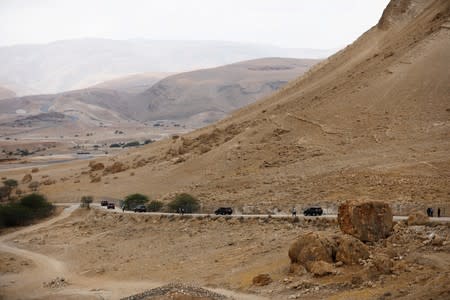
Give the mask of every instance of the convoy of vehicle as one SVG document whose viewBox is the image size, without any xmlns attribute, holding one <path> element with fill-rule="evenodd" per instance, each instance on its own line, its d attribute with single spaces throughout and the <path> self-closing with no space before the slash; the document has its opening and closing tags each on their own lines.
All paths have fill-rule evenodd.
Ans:
<svg viewBox="0 0 450 300">
<path fill-rule="evenodd" d="M 309 207 L 303 211 L 304 216 L 319 216 L 323 215 L 323 210 L 321 207 L 317 206 L 311 206 L 313 207 Z M 215 215 L 232 215 L 234 210 L 230 207 L 220 207 L 214 211 Z M 100 206 L 106 206 L 107 209 L 115 209 L 115 203 L 111 202 L 108 202 L 107 200 L 101 200 L 100 204 L 102 205 Z M 144 205 L 139 205 L 134 208 L 134 212 L 147 212 L 146 206 Z"/>
</svg>

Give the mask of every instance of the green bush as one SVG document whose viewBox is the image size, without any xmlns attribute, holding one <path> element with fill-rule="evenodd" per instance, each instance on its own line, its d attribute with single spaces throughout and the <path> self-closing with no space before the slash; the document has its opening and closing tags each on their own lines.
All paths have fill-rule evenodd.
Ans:
<svg viewBox="0 0 450 300">
<path fill-rule="evenodd" d="M 186 193 L 184 193 L 176 195 L 175 199 L 168 204 L 169 209 L 173 212 L 179 212 L 183 208 L 185 213 L 191 213 L 196 212 L 199 210 L 200 206 L 199 202 L 196 198 L 191 195 Z"/>
<path fill-rule="evenodd" d="M 46 198 L 42 195 L 33 193 L 25 196 L 20 199 L 19 203 L 11 203 L 4 205 L 0 205 L 0 227 L 3 227 L 25 225 L 32 221 L 33 219 L 42 218 L 49 216 L 52 212 L 54 208 L 52 204 L 47 202 Z"/>
<path fill-rule="evenodd" d="M 127 196 L 124 201 L 123 204 L 127 210 L 134 209 L 136 206 L 144 204 L 148 202 L 148 197 L 142 194 L 136 193 L 137 194 L 132 194 Z"/>
<path fill-rule="evenodd" d="M 150 212 L 160 212 L 164 205 L 163 202 L 154 200 L 147 205 L 147 211 Z"/>
<path fill-rule="evenodd" d="M 20 201 L 20 205 L 29 209 L 32 211 L 33 217 L 38 218 L 42 218 L 46 217 L 50 215 L 54 208 L 54 207 L 51 203 L 47 202 L 47 200 L 43 195 L 35 193 L 32 193 L 21 198 Z"/>
<path fill-rule="evenodd" d="M 33 218 L 33 213 L 31 209 L 20 204 L 16 203 L 11 203 L 6 205 L 0 205 L 0 226 L 5 227 L 24 225 L 30 222 Z"/>
<path fill-rule="evenodd" d="M 91 208 L 90 207 L 90 203 L 94 202 L 93 201 L 93 197 L 91 196 L 82 196 L 80 203 L 81 201 L 81 207 Z"/>
</svg>

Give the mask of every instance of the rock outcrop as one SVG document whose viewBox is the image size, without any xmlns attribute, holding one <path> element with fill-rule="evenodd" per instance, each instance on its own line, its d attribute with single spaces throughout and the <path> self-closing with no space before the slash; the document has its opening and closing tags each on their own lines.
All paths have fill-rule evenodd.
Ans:
<svg viewBox="0 0 450 300">
<path fill-rule="evenodd" d="M 291 263 L 298 263 L 303 265 L 308 268 L 308 263 L 315 261 L 323 261 L 331 263 L 333 262 L 333 254 L 335 249 L 337 245 L 335 241 L 330 237 L 322 233 L 314 232 L 310 232 L 300 236 L 291 246 L 288 253 L 291 261 Z"/>
<path fill-rule="evenodd" d="M 90 171 L 93 172 L 97 171 L 102 170 L 105 168 L 104 164 L 99 162 L 98 163 L 94 161 L 89 163 Z"/>
<path fill-rule="evenodd" d="M 357 263 L 361 260 L 369 258 L 369 249 L 365 244 L 352 236 L 340 234 L 336 235 L 326 234 L 322 232 L 310 232 L 301 235 L 291 246 L 288 253 L 291 261 L 290 273 L 303 273 L 297 270 L 304 267 L 309 272 L 317 276 L 321 276 L 332 273 L 333 269 L 332 263 L 339 262 L 341 264 L 352 265 Z"/>
<path fill-rule="evenodd" d="M 269 274 L 260 274 L 256 276 L 255 276 L 252 281 L 254 286 L 264 286 L 270 284 L 272 281 L 272 279 Z"/>
<path fill-rule="evenodd" d="M 369 256 L 369 250 L 367 246 L 359 240 L 351 236 L 347 235 L 344 235 L 339 238 L 338 245 L 336 252 L 336 261 L 340 261 L 347 265 L 351 265 L 356 264 L 361 260 L 367 259 Z"/>
<path fill-rule="evenodd" d="M 27 174 L 22 178 L 21 182 L 24 184 L 28 183 L 32 181 L 32 177 L 31 174 Z"/>
<path fill-rule="evenodd" d="M 393 217 L 391 209 L 387 203 L 379 201 L 347 201 L 339 207 L 338 218 L 338 222 L 340 227 L 343 232 L 354 236 L 364 242 L 373 242 L 388 237 L 391 233 L 393 226 Z"/>
<path fill-rule="evenodd" d="M 309 271 L 310 272 L 316 276 L 323 276 L 334 273 L 334 269 L 333 265 L 327 262 L 321 261 L 315 261 L 310 263 L 309 263 L 307 268 Z"/>
<path fill-rule="evenodd" d="M 429 217 L 425 214 L 424 213 L 419 211 L 415 211 L 408 216 L 408 218 L 407 222 L 409 226 L 416 225 L 426 225 L 429 221 Z"/>
</svg>

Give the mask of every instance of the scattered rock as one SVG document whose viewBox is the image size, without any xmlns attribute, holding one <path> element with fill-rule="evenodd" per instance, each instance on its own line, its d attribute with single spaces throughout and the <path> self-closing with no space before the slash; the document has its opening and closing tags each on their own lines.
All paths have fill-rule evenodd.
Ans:
<svg viewBox="0 0 450 300">
<path fill-rule="evenodd" d="M 100 171 L 98 170 L 103 170 L 105 168 L 104 164 L 99 162 L 99 163 L 94 162 L 96 161 L 91 161 L 89 164 L 90 170 L 91 172 Z"/>
<path fill-rule="evenodd" d="M 256 276 L 255 276 L 252 281 L 254 286 L 265 286 L 269 284 L 273 281 L 269 274 L 260 274 Z"/>
<path fill-rule="evenodd" d="M 104 172 L 104 175 L 112 173 L 111 174 L 122 172 L 127 170 L 128 168 L 127 166 L 120 162 L 114 162 L 113 164 L 105 168 L 103 174 Z"/>
<path fill-rule="evenodd" d="M 289 268 L 289 273 L 291 273 L 297 275 L 301 275 L 306 273 L 306 270 L 304 266 L 296 263 L 292 263 Z"/>
<path fill-rule="evenodd" d="M 389 274 L 392 272 L 393 264 L 393 263 L 387 255 L 381 254 L 376 254 L 373 259 L 373 264 L 377 271 L 382 274 Z"/>
<path fill-rule="evenodd" d="M 22 178 L 21 182 L 24 184 L 28 183 L 32 181 L 32 176 L 31 174 L 27 174 Z"/>
<path fill-rule="evenodd" d="M 407 224 L 410 226 L 415 225 L 426 225 L 429 221 L 429 217 L 424 213 L 420 211 L 415 211 L 408 216 Z"/>
<path fill-rule="evenodd" d="M 308 271 L 312 273 L 316 276 L 323 276 L 334 273 L 334 270 L 333 265 L 327 262 L 321 261 L 312 261 L 307 264 L 307 267 Z"/>
<path fill-rule="evenodd" d="M 56 180 L 46 179 L 45 181 L 41 182 L 43 185 L 51 185 L 56 183 Z"/>
<path fill-rule="evenodd" d="M 92 178 L 91 176 L 91 181 L 89 182 L 93 183 L 96 183 L 101 181 L 101 176 L 93 176 Z"/>
<path fill-rule="evenodd" d="M 338 221 L 340 227 L 343 232 L 354 236 L 364 242 L 373 242 L 388 237 L 391 233 L 393 226 L 393 217 L 391 209 L 387 203 L 379 201 L 348 201 L 339 206 Z"/>
<path fill-rule="evenodd" d="M 35 167 L 36 168 L 32 168 L 31 171 L 33 173 L 35 173 L 39 172 L 39 168 Z"/>
<path fill-rule="evenodd" d="M 54 289 L 58 288 L 62 288 L 68 285 L 68 282 L 63 278 L 58 277 L 48 282 L 44 282 L 43 285 L 46 288 L 50 288 Z"/>
<path fill-rule="evenodd" d="M 164 295 L 168 299 L 191 299 L 214 300 L 225 300 L 230 298 L 225 296 L 202 288 L 181 284 L 169 284 L 164 286 L 149 290 L 142 293 L 127 297 L 122 298 L 121 300 L 133 300 L 156 299 L 165 299 L 160 297 Z"/>
</svg>

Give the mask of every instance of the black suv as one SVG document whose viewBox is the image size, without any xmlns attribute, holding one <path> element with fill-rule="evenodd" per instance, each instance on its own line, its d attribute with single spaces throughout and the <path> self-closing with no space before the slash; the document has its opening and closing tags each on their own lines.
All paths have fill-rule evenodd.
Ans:
<svg viewBox="0 0 450 300">
<path fill-rule="evenodd" d="M 323 213 L 323 211 L 321 207 L 311 207 L 304 210 L 303 214 L 306 216 L 321 216 Z"/>
<path fill-rule="evenodd" d="M 134 212 L 146 212 L 146 206 L 144 205 L 139 205 L 134 208 Z"/>
<path fill-rule="evenodd" d="M 108 201 L 106 200 L 102 200 L 101 202 L 101 206 L 107 206 L 108 205 Z"/>
<path fill-rule="evenodd" d="M 216 215 L 230 215 L 234 212 L 233 211 L 231 207 L 222 207 L 218 208 L 215 212 Z"/>
<path fill-rule="evenodd" d="M 108 203 L 107 205 L 107 209 L 115 209 L 115 204 L 113 203 Z"/>
</svg>

